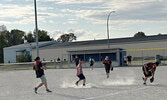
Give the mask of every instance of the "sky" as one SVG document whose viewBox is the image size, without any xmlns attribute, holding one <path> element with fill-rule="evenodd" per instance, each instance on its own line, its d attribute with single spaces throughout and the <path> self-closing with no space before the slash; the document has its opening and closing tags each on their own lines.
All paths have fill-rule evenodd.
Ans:
<svg viewBox="0 0 167 100">
<path fill-rule="evenodd" d="M 74 33 L 77 37 L 77 41 L 96 40 L 103 39 L 107 39 L 107 27 L 106 25 L 107 21 L 107 17 L 110 12 L 115 11 L 115 13 L 111 13 L 109 21 L 109 30 L 110 38 L 116 38 L 133 37 L 135 33 L 143 31 L 147 35 L 156 35 L 160 33 L 165 35 L 167 32 L 167 0 L 37 0 L 38 25 L 38 29 L 46 30 L 49 34 L 52 37 L 56 40 L 60 35 L 67 33 Z M 34 30 L 35 28 L 34 4 L 34 0 L 0 0 L 0 25 L 5 25 L 9 31 L 13 29 L 19 29 L 24 31 L 27 33 Z"/>
</svg>

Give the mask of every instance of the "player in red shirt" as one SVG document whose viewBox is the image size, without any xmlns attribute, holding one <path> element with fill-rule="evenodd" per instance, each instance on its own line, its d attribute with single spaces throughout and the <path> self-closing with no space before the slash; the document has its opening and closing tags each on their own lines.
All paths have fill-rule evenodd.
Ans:
<svg viewBox="0 0 167 100">
<path fill-rule="evenodd" d="M 104 59 L 103 63 L 105 67 L 107 78 L 109 78 L 110 69 L 113 70 L 111 59 L 110 61 L 108 56 L 106 56 L 105 61 Z"/>
<path fill-rule="evenodd" d="M 156 68 L 159 64 L 159 62 L 154 62 L 156 63 L 151 62 L 150 63 L 144 64 L 144 66 L 142 68 L 143 72 L 145 76 L 145 78 L 143 77 L 144 82 L 143 85 L 146 85 L 146 82 L 149 77 L 151 77 L 150 80 L 151 84 L 154 80 L 154 76 L 156 69 Z"/>
</svg>

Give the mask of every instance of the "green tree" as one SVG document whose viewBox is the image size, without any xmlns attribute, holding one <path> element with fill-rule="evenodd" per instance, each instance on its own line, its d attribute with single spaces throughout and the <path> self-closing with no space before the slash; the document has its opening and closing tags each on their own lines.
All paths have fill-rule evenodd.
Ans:
<svg viewBox="0 0 167 100">
<path fill-rule="evenodd" d="M 0 32 L 0 63 L 3 63 L 4 56 L 3 55 L 3 48 L 7 46 L 7 41 L 5 37 L 5 33 L 4 35 L 3 32 Z"/>
<path fill-rule="evenodd" d="M 75 33 L 71 33 L 67 34 L 64 34 L 60 36 L 57 40 L 57 41 L 62 43 L 66 42 L 70 42 L 77 39 L 77 37 L 73 34 Z"/>
<path fill-rule="evenodd" d="M 135 38 L 146 37 L 145 33 L 143 32 L 139 32 L 134 35 Z"/>
<path fill-rule="evenodd" d="M 44 30 L 38 30 L 38 38 L 39 42 L 44 41 L 52 41 L 54 39 L 50 38 L 49 34 L 48 36 L 48 32 Z M 36 39 L 36 32 L 34 30 L 34 36 Z"/>
<path fill-rule="evenodd" d="M 11 46 L 20 44 L 24 43 L 24 39 L 23 39 L 25 32 L 17 29 L 13 29 L 13 30 L 10 31 L 12 32 L 5 32 L 6 37 L 8 42 L 8 45 Z"/>
<path fill-rule="evenodd" d="M 27 42 L 32 43 L 30 42 L 35 42 L 35 39 L 32 33 L 30 32 L 24 37 L 27 41 Z"/>
</svg>

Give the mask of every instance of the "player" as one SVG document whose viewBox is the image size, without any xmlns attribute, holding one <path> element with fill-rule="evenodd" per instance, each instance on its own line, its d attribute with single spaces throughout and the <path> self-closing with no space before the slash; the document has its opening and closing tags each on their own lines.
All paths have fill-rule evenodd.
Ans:
<svg viewBox="0 0 167 100">
<path fill-rule="evenodd" d="M 82 69 L 83 59 L 81 59 L 80 58 L 79 63 L 76 69 L 77 69 L 77 74 L 76 74 L 79 78 L 79 80 L 75 83 L 78 87 L 78 83 L 82 80 L 83 80 L 83 86 L 85 86 L 86 79 L 83 73 Z"/>
<path fill-rule="evenodd" d="M 129 55 L 127 57 L 128 65 L 131 65 L 132 57 L 133 56 Z"/>
<path fill-rule="evenodd" d="M 104 59 L 103 63 L 105 67 L 107 78 L 109 78 L 110 69 L 113 70 L 111 59 L 110 61 L 108 56 L 106 56 L 105 61 Z"/>
<path fill-rule="evenodd" d="M 40 60 L 40 57 L 36 57 L 35 62 L 33 67 L 33 71 L 34 69 L 36 73 L 36 77 L 41 79 L 42 84 L 41 82 L 36 88 L 35 86 L 34 92 L 37 93 L 38 88 L 39 88 L 44 85 L 46 89 L 47 92 L 53 92 L 49 90 L 47 85 L 47 81 L 44 73 L 44 70 L 46 70 L 46 66 L 45 68 Z"/>
<path fill-rule="evenodd" d="M 146 82 L 149 77 L 151 77 L 150 80 L 151 84 L 154 80 L 154 76 L 156 69 L 156 68 L 159 64 L 159 62 L 154 62 L 156 63 L 151 62 L 150 63 L 144 64 L 144 66 L 142 68 L 143 72 L 145 76 L 145 79 L 143 76 L 143 81 L 144 81 L 143 85 L 146 85 Z"/>
<path fill-rule="evenodd" d="M 95 61 L 94 60 L 91 56 L 89 59 L 90 68 L 93 70 L 93 66 Z"/>
</svg>

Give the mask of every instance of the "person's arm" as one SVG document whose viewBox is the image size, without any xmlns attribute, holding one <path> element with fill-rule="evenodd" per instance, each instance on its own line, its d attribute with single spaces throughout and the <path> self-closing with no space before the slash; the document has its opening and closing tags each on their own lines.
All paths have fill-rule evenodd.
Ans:
<svg viewBox="0 0 167 100">
<path fill-rule="evenodd" d="M 46 70 L 46 66 L 45 68 L 41 62 L 39 66 L 41 66 L 40 69 Z"/>
<path fill-rule="evenodd" d="M 33 70 L 36 70 L 35 65 L 36 67 L 36 63 L 34 63 L 33 68 Z"/>
<path fill-rule="evenodd" d="M 148 75 L 148 73 L 146 69 L 146 65 L 144 65 L 144 70 L 147 75 Z"/>
<path fill-rule="evenodd" d="M 104 59 L 103 64 L 105 64 L 105 60 Z"/>
<path fill-rule="evenodd" d="M 46 67 L 43 66 L 39 68 L 42 68 L 40 69 L 46 70 Z"/>
<path fill-rule="evenodd" d="M 35 70 L 35 65 L 33 65 L 33 70 Z"/>
<path fill-rule="evenodd" d="M 155 72 L 156 68 L 155 64 L 152 72 L 152 77 L 154 77 Z"/>
</svg>

